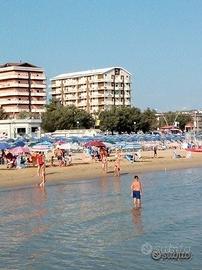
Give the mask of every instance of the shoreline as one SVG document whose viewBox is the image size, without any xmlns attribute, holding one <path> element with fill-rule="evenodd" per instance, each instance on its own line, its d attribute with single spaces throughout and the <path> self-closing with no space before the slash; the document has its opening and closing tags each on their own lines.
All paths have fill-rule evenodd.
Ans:
<svg viewBox="0 0 202 270">
<path fill-rule="evenodd" d="M 198 153 L 193 153 L 190 159 L 184 157 L 179 159 L 172 159 L 172 150 L 158 151 L 158 158 L 152 158 L 153 152 L 151 151 L 142 151 L 142 160 L 137 162 L 131 163 L 126 160 L 121 160 L 121 175 L 126 173 L 131 174 L 141 174 L 151 172 L 164 171 L 194 168 L 202 167 L 202 154 Z M 75 162 L 73 159 L 73 165 L 65 167 L 47 167 L 46 171 L 47 179 L 47 185 L 50 183 L 58 183 L 72 181 L 91 180 L 96 179 L 102 177 L 113 177 L 113 170 L 114 162 L 108 162 L 109 166 L 108 173 L 102 171 L 100 162 L 95 162 L 75 159 Z M 37 167 L 31 167 L 30 168 L 20 169 L 10 169 L 0 168 L 0 190 L 7 188 L 12 189 L 10 188 L 21 187 L 36 186 L 39 181 L 37 174 Z M 184 150 L 179 150 L 178 153 L 185 157 L 186 151 Z"/>
</svg>

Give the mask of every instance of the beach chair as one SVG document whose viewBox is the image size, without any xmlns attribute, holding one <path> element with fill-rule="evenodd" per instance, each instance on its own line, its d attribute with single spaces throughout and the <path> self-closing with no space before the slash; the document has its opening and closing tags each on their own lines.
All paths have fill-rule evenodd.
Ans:
<svg viewBox="0 0 202 270">
<path fill-rule="evenodd" d="M 192 158 L 192 153 L 191 152 L 187 152 L 186 157 L 188 159 Z"/>
</svg>

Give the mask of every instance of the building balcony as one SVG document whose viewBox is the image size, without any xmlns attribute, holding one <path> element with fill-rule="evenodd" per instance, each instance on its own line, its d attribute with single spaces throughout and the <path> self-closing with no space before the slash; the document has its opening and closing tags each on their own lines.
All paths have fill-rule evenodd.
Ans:
<svg viewBox="0 0 202 270">
<path fill-rule="evenodd" d="M 41 88 L 45 89 L 46 88 L 46 84 L 43 84 L 31 83 L 31 88 Z"/>
<path fill-rule="evenodd" d="M 16 88 L 29 88 L 29 86 L 28 82 L 24 83 L 12 82 L 8 83 L 2 84 L 0 82 L 0 89 Z M 46 87 L 46 85 L 45 84 L 41 84 L 31 83 L 31 88 L 36 88 L 40 89 L 38 88 L 42 89 L 41 88 L 45 89 Z"/>
<path fill-rule="evenodd" d="M 27 91 L 15 91 L 11 90 L 13 91 L 0 91 L 0 97 L 12 96 L 16 97 L 14 96 L 29 96 L 29 92 Z M 44 92 L 31 92 L 31 96 L 38 96 L 45 97 L 46 95 L 46 93 Z"/>
<path fill-rule="evenodd" d="M 99 103 L 98 100 L 92 100 L 90 103 L 90 104 L 95 106 L 96 104 L 96 106 L 100 104 Z"/>
<path fill-rule="evenodd" d="M 3 73 L 1 74 L 0 75 L 0 80 L 5 80 L 20 79 L 27 79 L 28 81 L 29 76 L 28 78 L 28 73 L 22 74 L 15 73 L 17 74 L 15 74 L 7 72 L 9 73 L 5 74 Z M 45 75 L 36 76 L 35 77 L 32 73 L 30 78 L 33 80 L 46 80 L 46 79 Z"/>
<path fill-rule="evenodd" d="M 130 98 L 132 96 L 130 94 L 126 94 L 125 92 L 124 97 L 126 98 Z"/>
<path fill-rule="evenodd" d="M 86 94 L 84 97 L 84 95 L 82 96 L 78 96 L 78 98 L 76 99 L 80 100 L 87 99 L 87 98 Z"/>
<path fill-rule="evenodd" d="M 9 108 L 4 107 L 5 112 L 9 112 L 7 113 L 11 112 L 13 113 L 18 112 L 22 112 L 26 111 L 29 112 L 29 109 L 27 108 L 18 108 L 16 105 L 15 107 Z M 41 113 L 45 112 L 45 109 L 37 108 L 33 108 L 35 109 L 31 109 L 31 112 Z"/>
<path fill-rule="evenodd" d="M 4 99 L 5 100 L 0 99 L 0 105 L 14 104 L 18 105 L 16 104 L 28 104 L 30 103 L 29 100 L 25 100 L 11 99 L 12 100 Z M 45 105 L 46 103 L 46 101 L 44 100 L 33 100 L 32 98 L 31 103 L 32 104 L 34 105 L 35 104 Z"/>
<path fill-rule="evenodd" d="M 31 95 L 32 97 L 37 96 L 46 97 L 46 93 L 44 92 L 39 93 L 41 92 L 31 92 Z"/>
<path fill-rule="evenodd" d="M 40 105 L 46 105 L 46 100 L 33 100 L 32 98 L 31 103 L 33 105 L 35 104 Z"/>
<path fill-rule="evenodd" d="M 100 79 L 96 78 L 91 79 L 88 80 L 89 82 L 90 83 L 104 82 L 103 83 L 105 82 L 105 78 Z"/>
<path fill-rule="evenodd" d="M 69 100 L 76 100 L 78 98 L 76 96 L 72 95 L 66 95 L 66 99 Z"/>
<path fill-rule="evenodd" d="M 70 82 L 64 82 L 63 85 L 66 86 L 77 86 L 78 82 L 77 84 L 77 81 L 72 82 L 74 81 Z"/>
<path fill-rule="evenodd" d="M 81 106 L 87 106 L 87 102 L 86 101 L 84 102 L 78 102 L 78 104 L 76 105 Z"/>
</svg>

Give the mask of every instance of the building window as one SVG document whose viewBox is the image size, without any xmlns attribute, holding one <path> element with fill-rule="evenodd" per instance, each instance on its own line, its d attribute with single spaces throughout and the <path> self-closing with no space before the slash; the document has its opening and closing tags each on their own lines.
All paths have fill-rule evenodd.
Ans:
<svg viewBox="0 0 202 270">
<path fill-rule="evenodd" d="M 114 86 L 114 83 L 111 83 L 111 86 Z"/>
<path fill-rule="evenodd" d="M 38 127 L 32 127 L 31 130 L 32 134 L 33 133 L 38 131 Z"/>
<path fill-rule="evenodd" d="M 120 75 L 120 69 L 117 69 L 116 67 L 115 71 L 115 75 Z"/>
</svg>

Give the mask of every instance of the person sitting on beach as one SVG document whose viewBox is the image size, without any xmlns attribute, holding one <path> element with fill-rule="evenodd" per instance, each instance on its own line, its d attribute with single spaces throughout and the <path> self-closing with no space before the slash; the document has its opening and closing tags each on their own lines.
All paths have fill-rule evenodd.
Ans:
<svg viewBox="0 0 202 270">
<path fill-rule="evenodd" d="M 14 155 L 11 159 L 7 159 L 7 168 L 9 169 L 16 168 L 16 158 Z"/>
<path fill-rule="evenodd" d="M 179 153 L 178 155 L 176 151 L 176 146 L 173 151 L 173 159 L 183 158 L 182 157 Z"/>
<path fill-rule="evenodd" d="M 69 156 L 67 152 L 66 151 L 64 158 L 64 166 L 70 166 L 72 163 L 72 157 L 70 153 Z"/>
<path fill-rule="evenodd" d="M 12 153 L 8 151 L 6 155 L 5 156 L 7 164 L 7 168 L 10 169 L 16 167 L 16 159 L 14 155 Z"/>
<path fill-rule="evenodd" d="M 140 207 L 141 205 L 141 199 L 142 189 L 142 185 L 140 180 L 138 176 L 136 175 L 135 174 L 133 181 L 131 185 L 131 189 L 133 198 L 133 202 L 136 207 Z"/>
</svg>

